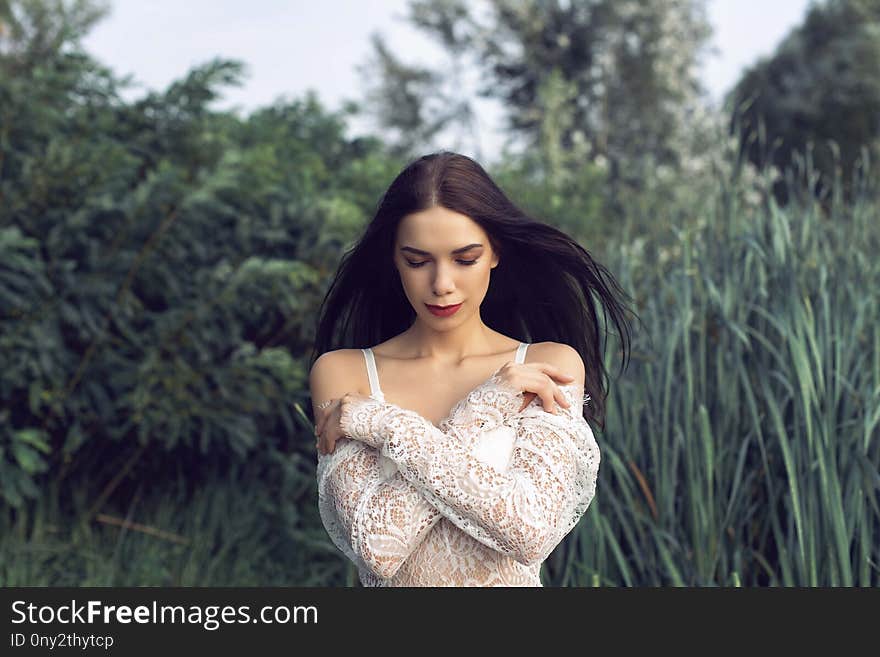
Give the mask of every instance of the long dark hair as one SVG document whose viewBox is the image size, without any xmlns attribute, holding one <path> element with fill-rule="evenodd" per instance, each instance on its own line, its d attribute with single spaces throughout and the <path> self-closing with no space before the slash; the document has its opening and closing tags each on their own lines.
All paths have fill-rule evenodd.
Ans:
<svg viewBox="0 0 880 657">
<path fill-rule="evenodd" d="M 550 341 L 568 344 L 577 350 L 585 363 L 585 392 L 591 397 L 583 416 L 604 430 L 607 373 L 603 360 L 605 344 L 600 351 L 600 326 L 593 295 L 601 300 L 606 327 L 609 313 L 622 340 L 621 373 L 628 363 L 631 339 L 625 312 L 632 312 L 619 299 L 631 299 L 602 265 L 565 233 L 535 219 L 513 204 L 478 163 L 466 156 L 446 151 L 424 155 L 407 165 L 382 196 L 375 214 L 360 240 L 344 254 L 335 277 L 319 309 L 314 349 L 309 366 L 323 353 L 340 348 L 368 348 L 408 329 L 417 316 L 404 292 L 392 258 L 397 227 L 403 216 L 439 205 L 469 217 L 483 228 L 500 259 L 491 276 L 491 281 L 481 307 L 481 319 L 492 329 L 526 343 Z"/>
</svg>

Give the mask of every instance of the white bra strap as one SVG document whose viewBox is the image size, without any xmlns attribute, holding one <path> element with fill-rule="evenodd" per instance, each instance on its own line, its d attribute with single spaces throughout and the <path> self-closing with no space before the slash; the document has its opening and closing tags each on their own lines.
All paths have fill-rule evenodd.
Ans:
<svg viewBox="0 0 880 657">
<path fill-rule="evenodd" d="M 365 358 L 370 385 L 371 395 L 384 402 L 384 395 L 380 389 L 378 375 L 375 362 L 375 359 L 371 348 L 361 349 L 364 354 Z"/>
</svg>

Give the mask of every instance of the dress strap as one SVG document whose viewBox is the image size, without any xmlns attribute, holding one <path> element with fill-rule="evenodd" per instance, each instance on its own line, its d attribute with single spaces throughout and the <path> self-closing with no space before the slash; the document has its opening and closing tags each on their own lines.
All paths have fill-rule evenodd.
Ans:
<svg viewBox="0 0 880 657">
<path fill-rule="evenodd" d="M 530 343 L 521 342 L 517 350 L 515 359 L 515 363 L 520 364 L 524 363 L 527 349 Z"/>
<path fill-rule="evenodd" d="M 384 402 L 384 395 L 380 388 L 378 375 L 374 355 L 371 348 L 364 349 L 361 349 L 364 355 L 370 384 L 371 396 L 383 402 Z"/>
</svg>

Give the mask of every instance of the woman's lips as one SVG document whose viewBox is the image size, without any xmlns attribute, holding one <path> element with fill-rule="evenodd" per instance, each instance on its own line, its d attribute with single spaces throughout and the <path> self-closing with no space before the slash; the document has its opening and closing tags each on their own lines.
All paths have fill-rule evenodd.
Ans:
<svg viewBox="0 0 880 657">
<path fill-rule="evenodd" d="M 425 304 L 429 311 L 436 316 L 444 317 L 449 316 L 453 314 L 459 309 L 462 304 L 460 303 L 458 304 L 442 307 Z"/>
</svg>

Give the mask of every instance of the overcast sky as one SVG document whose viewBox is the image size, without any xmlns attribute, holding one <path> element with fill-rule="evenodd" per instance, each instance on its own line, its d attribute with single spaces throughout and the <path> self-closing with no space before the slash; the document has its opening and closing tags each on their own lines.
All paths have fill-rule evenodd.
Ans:
<svg viewBox="0 0 880 657">
<path fill-rule="evenodd" d="M 181 77 L 192 67 L 218 55 L 245 61 L 247 74 L 242 87 L 230 87 L 216 109 L 240 109 L 243 113 L 268 104 L 280 96 L 296 98 L 313 88 L 328 109 L 337 109 L 344 98 L 358 99 L 363 92 L 355 66 L 370 54 L 369 36 L 374 30 L 383 33 L 395 54 L 405 62 L 428 64 L 433 60 L 446 61 L 444 53 L 421 33 L 408 26 L 403 19 L 409 0 L 248 0 L 114 0 L 111 14 L 95 26 L 84 42 L 86 49 L 119 74 L 132 74 L 141 87 L 127 92 L 126 99 L 141 96 L 146 88 L 159 90 Z M 715 32 L 712 42 L 719 52 L 709 57 L 703 67 L 704 83 L 715 102 L 735 83 L 743 69 L 771 51 L 790 29 L 801 22 L 811 0 L 708 0 L 709 17 Z M 480 140 L 486 156 L 493 158 L 501 146 L 500 109 L 494 101 L 477 100 Z M 368 130 L 368 126 L 351 123 L 350 137 Z"/>
</svg>

